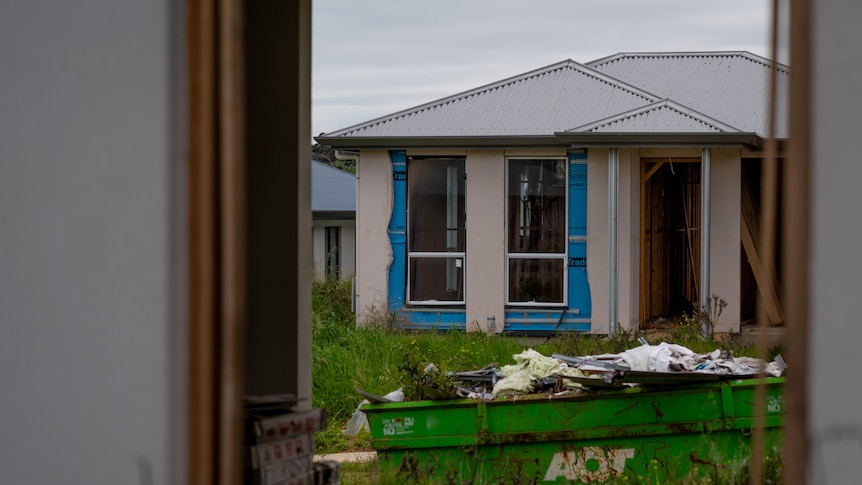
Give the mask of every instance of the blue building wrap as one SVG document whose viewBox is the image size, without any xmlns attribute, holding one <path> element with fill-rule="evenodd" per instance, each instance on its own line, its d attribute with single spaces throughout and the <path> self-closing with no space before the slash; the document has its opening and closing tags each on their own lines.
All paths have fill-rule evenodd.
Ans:
<svg viewBox="0 0 862 485">
<path fill-rule="evenodd" d="M 591 296 L 587 274 L 587 175 L 586 150 L 570 152 L 568 156 L 569 166 L 569 189 L 568 256 L 568 307 L 572 312 L 576 311 L 579 317 L 588 321 L 591 316 Z"/>
<path fill-rule="evenodd" d="M 391 246 L 393 259 L 390 265 L 388 281 L 388 307 L 390 311 L 398 311 L 403 308 L 406 288 L 406 258 L 407 216 L 406 212 L 407 194 L 407 160 L 405 151 L 390 150 L 389 154 L 392 165 L 393 185 L 393 207 L 388 229 L 388 234 Z"/>
<path fill-rule="evenodd" d="M 409 309 L 405 307 L 406 293 L 407 258 L 407 180 L 408 176 L 406 151 L 390 149 L 389 154 L 392 166 L 393 186 L 393 207 L 387 231 L 392 251 L 392 259 L 388 274 L 388 311 L 394 312 L 405 328 L 428 329 L 466 328 L 466 312 L 462 310 L 431 310 Z"/>
<path fill-rule="evenodd" d="M 545 310 L 507 310 L 505 330 L 511 333 L 548 333 L 558 331 L 572 331 L 589 332 L 591 323 L 591 295 L 586 270 L 587 252 L 587 151 L 583 150 L 571 150 L 568 154 L 568 185 L 567 276 L 567 306 L 565 312 L 561 309 Z"/>
</svg>

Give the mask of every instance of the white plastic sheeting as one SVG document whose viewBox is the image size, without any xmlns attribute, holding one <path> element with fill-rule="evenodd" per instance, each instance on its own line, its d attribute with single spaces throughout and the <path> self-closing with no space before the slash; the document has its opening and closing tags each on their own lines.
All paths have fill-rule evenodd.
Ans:
<svg viewBox="0 0 862 485">
<path fill-rule="evenodd" d="M 560 361 L 551 357 L 547 357 L 532 349 L 528 349 L 521 353 L 513 355 L 516 364 L 503 366 L 499 372 L 502 379 L 495 384 L 492 395 L 522 394 L 532 392 L 535 384 L 538 380 L 552 375 L 578 377 L 586 377 L 587 375 L 579 370 L 571 367 Z M 577 384 L 563 379 L 563 385 L 568 388 L 581 387 Z"/>
<path fill-rule="evenodd" d="M 620 353 L 616 363 L 626 365 L 634 371 L 659 372 L 665 373 L 672 372 L 699 372 L 723 375 L 752 375 L 762 371 L 773 376 L 780 376 L 784 369 L 776 362 L 767 363 L 761 359 L 746 357 L 733 357 L 731 353 L 717 349 L 711 353 L 697 354 L 684 346 L 662 342 L 658 345 L 643 345 Z"/>
</svg>

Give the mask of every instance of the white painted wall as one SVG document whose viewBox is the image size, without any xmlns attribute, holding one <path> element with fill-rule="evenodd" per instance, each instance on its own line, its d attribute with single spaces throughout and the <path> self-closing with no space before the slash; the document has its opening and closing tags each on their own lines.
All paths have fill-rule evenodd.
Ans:
<svg viewBox="0 0 862 485">
<path fill-rule="evenodd" d="M 588 171 L 587 232 L 587 270 L 592 300 L 592 310 L 591 333 L 607 334 L 609 330 L 610 295 L 609 290 L 609 223 L 608 184 L 609 150 L 604 148 L 589 148 L 587 154 Z M 621 287 L 626 286 L 621 277 L 619 281 Z"/>
<path fill-rule="evenodd" d="M 340 227 L 340 250 L 341 280 L 349 280 L 356 274 L 356 222 L 352 220 L 332 220 L 330 221 L 314 221 L 312 230 L 313 244 L 314 278 L 321 278 L 325 277 L 326 252 L 325 227 Z"/>
<path fill-rule="evenodd" d="M 467 329 L 471 331 L 486 328 L 487 317 L 495 316 L 495 332 L 502 332 L 504 327 L 507 284 L 505 274 L 505 209 L 505 165 L 503 150 L 468 151 L 465 166 L 467 178 L 465 198 L 467 214 L 466 225 L 466 283 L 465 288 Z"/>
<path fill-rule="evenodd" d="M 639 328 L 640 254 L 640 166 L 639 149 L 619 149 L 619 196 L 618 233 L 619 253 L 618 257 L 619 277 L 618 316 L 621 329 L 626 330 L 631 330 Z"/>
<path fill-rule="evenodd" d="M 392 166 L 387 150 L 362 150 L 361 155 L 357 160 L 357 260 L 356 264 L 357 278 L 354 290 L 356 301 L 357 325 L 381 316 L 387 305 L 388 270 L 392 260 L 392 250 L 387 231 L 392 211 L 393 198 L 392 189 Z"/>
<path fill-rule="evenodd" d="M 356 232 L 355 221 L 351 221 L 342 228 L 342 242 L 343 250 L 341 255 L 342 275 L 343 279 L 348 279 L 353 278 L 356 274 Z"/>
<path fill-rule="evenodd" d="M 182 23 L 182 4 L 160 0 L 141 2 L 107 0 L 47 1 L 5 0 L 0 5 L 0 332 L 0 481 L 6 485 L 61 483 L 97 485 L 182 483 L 185 386 L 183 283 L 183 221 L 182 118 L 174 108 L 183 105 L 180 61 L 183 36 L 174 26 Z"/>
<path fill-rule="evenodd" d="M 718 332 L 740 332 L 741 290 L 741 187 L 741 156 L 739 148 L 712 148 L 711 153 L 711 212 L 710 243 L 710 287 L 708 296 L 714 295 L 726 301 L 727 305 L 722 312 L 714 330 Z"/>
<path fill-rule="evenodd" d="M 859 95 L 859 87 L 862 83 L 862 57 L 858 48 L 862 43 L 862 30 L 858 27 L 862 14 L 862 4 L 846 1 L 824 0 L 811 3 L 812 14 L 811 63 L 811 192 L 810 235 L 809 354 L 807 362 L 797 363 L 799 372 L 808 374 L 809 450 L 808 483 L 856 483 L 859 479 L 859 465 L 862 460 L 862 389 L 855 380 L 862 374 L 862 361 L 857 357 L 862 346 L 862 325 L 859 308 L 862 268 L 859 245 L 862 240 L 862 205 L 859 198 L 859 184 L 862 179 L 862 165 L 859 160 L 859 135 L 862 131 L 862 99 Z"/>
</svg>

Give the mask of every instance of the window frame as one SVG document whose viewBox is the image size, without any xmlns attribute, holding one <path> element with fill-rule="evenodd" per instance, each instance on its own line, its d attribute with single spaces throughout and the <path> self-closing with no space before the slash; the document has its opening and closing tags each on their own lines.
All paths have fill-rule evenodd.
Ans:
<svg viewBox="0 0 862 485">
<path fill-rule="evenodd" d="M 536 155 L 532 156 L 510 156 L 505 158 L 505 170 L 504 209 L 506 214 L 504 218 L 505 252 L 505 280 L 506 284 L 505 297 L 505 304 L 507 308 L 565 308 L 568 304 L 568 279 L 567 268 L 568 246 L 569 198 L 569 161 L 566 155 L 548 156 Z M 553 160 L 561 162 L 565 169 L 564 179 L 563 200 L 564 211 L 563 218 L 563 225 L 561 229 L 561 241 L 562 253 L 522 253 L 510 251 L 509 237 L 511 237 L 509 216 L 510 206 L 509 190 L 512 161 L 531 161 L 538 161 Z M 531 301 L 512 301 L 511 296 L 511 286 L 510 273 L 511 261 L 518 259 L 545 260 L 558 260 L 560 265 L 561 291 L 561 301 L 557 302 Z"/>
<path fill-rule="evenodd" d="M 452 156 L 407 156 L 407 192 L 406 196 L 407 230 L 405 276 L 405 301 L 408 305 L 418 307 L 464 307 L 466 303 L 466 217 L 467 209 L 466 192 L 467 188 L 466 179 L 466 156 L 450 155 Z M 462 164 L 463 170 L 462 178 L 464 195 L 463 208 L 459 215 L 463 224 L 463 228 L 454 227 L 456 239 L 460 228 L 461 237 L 465 238 L 463 251 L 411 251 L 412 218 L 410 216 L 411 204 L 410 183 L 411 177 L 410 173 L 411 165 L 418 161 L 458 161 Z M 413 299 L 412 274 L 413 261 L 420 259 L 431 259 L 433 258 L 454 260 L 454 267 L 460 269 L 460 276 L 459 281 L 461 297 L 459 300 L 427 300 Z M 451 177 L 447 173 L 447 191 L 450 190 Z M 447 242 L 450 238 L 448 231 L 454 230 L 448 227 L 447 221 Z"/>
</svg>

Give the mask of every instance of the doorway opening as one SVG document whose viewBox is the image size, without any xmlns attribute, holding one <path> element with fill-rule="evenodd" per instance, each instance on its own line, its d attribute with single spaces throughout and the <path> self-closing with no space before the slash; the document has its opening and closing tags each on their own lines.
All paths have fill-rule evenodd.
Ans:
<svg viewBox="0 0 862 485">
<path fill-rule="evenodd" d="M 699 158 L 668 158 L 641 159 L 641 218 L 640 323 L 642 328 L 660 328 L 678 323 L 683 314 L 693 312 L 700 298 L 701 218 L 701 164 Z"/>
<path fill-rule="evenodd" d="M 780 288 L 782 261 L 782 239 L 777 237 L 773 249 L 773 265 L 770 269 L 760 247 L 761 227 L 761 208 L 763 195 L 761 189 L 763 166 L 762 160 L 757 158 L 743 158 L 741 168 L 741 199 L 740 203 L 741 215 L 741 287 L 740 314 L 742 326 L 757 324 L 757 305 L 759 301 L 763 304 L 768 324 L 772 326 L 782 325 L 784 318 L 784 309 L 780 298 L 781 292 Z M 776 208 L 776 234 L 782 234 L 782 207 L 779 203 Z M 766 277 L 767 269 L 773 273 L 772 284 L 768 283 Z M 778 159 L 779 180 L 781 180 L 782 162 Z M 778 189 L 777 200 L 782 200 L 780 183 Z"/>
</svg>

